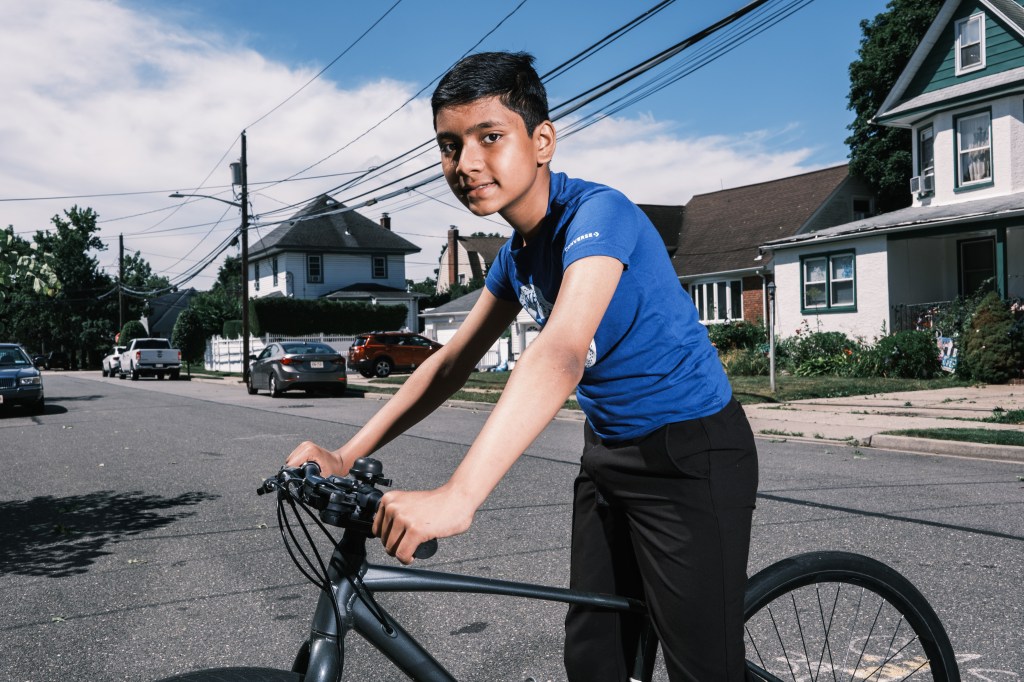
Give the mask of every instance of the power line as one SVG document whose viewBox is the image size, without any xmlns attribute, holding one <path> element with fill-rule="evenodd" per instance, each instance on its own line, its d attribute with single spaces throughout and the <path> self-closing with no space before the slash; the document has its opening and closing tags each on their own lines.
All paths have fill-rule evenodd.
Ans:
<svg viewBox="0 0 1024 682">
<path fill-rule="evenodd" d="M 277 105 L 243 129 L 248 129 L 262 121 L 286 104 L 316 80 L 353 48 L 394 10 L 403 0 L 396 0 L 396 2 L 368 28 L 329 63 L 308 81 Z"/>
</svg>

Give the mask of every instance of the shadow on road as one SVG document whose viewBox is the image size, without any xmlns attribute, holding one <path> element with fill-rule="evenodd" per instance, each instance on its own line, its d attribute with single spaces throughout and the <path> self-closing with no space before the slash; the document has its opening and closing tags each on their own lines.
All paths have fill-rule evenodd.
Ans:
<svg viewBox="0 0 1024 682">
<path fill-rule="evenodd" d="M 193 506 L 220 496 L 195 491 L 170 498 L 136 492 L 99 491 L 94 493 L 65 497 L 41 496 L 25 501 L 0 502 L 0 574 L 17 574 L 46 577 L 62 577 L 85 573 L 97 559 L 111 553 L 105 548 L 109 543 L 147 531 L 162 528 L 180 519 L 190 516 L 195 512 L 174 509 Z"/>
</svg>

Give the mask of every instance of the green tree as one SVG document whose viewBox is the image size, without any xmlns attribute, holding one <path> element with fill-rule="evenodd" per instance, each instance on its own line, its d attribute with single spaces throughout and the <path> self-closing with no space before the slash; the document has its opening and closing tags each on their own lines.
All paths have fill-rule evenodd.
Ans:
<svg viewBox="0 0 1024 682">
<path fill-rule="evenodd" d="M 148 333 L 144 325 L 138 320 L 129 320 L 122 328 L 118 337 L 118 344 L 126 347 L 130 346 L 132 341 L 137 338 L 148 338 Z"/>
<path fill-rule="evenodd" d="M 11 226 L 0 232 L 0 337 L 17 341 L 39 350 L 38 337 L 34 333 L 38 324 L 38 301 L 51 299 L 61 290 L 61 283 L 53 267 L 53 258 L 35 242 L 29 242 L 17 236 Z"/>
<path fill-rule="evenodd" d="M 201 318 L 197 312 L 190 307 L 182 312 L 178 317 L 173 328 L 171 342 L 174 347 L 179 349 L 187 364 L 188 373 L 190 377 L 190 367 L 193 362 L 202 362 L 205 354 L 207 336 L 203 327 Z"/>
<path fill-rule="evenodd" d="M 873 19 L 861 21 L 862 37 L 857 59 L 849 67 L 851 87 L 848 97 L 848 108 L 857 113 L 854 122 L 847 127 L 852 132 L 846 141 L 850 149 L 850 172 L 864 179 L 874 187 L 878 197 L 877 206 L 881 213 L 910 205 L 909 181 L 912 171 L 911 131 L 904 129 L 875 125 L 872 121 L 942 5 L 944 0 L 890 0 L 886 10 Z"/>
<path fill-rule="evenodd" d="M 190 308 L 198 317 L 204 333 L 208 337 L 221 334 L 226 321 L 241 319 L 241 261 L 239 257 L 228 256 L 219 269 L 217 279 L 209 291 L 200 292 L 190 301 Z"/>
</svg>

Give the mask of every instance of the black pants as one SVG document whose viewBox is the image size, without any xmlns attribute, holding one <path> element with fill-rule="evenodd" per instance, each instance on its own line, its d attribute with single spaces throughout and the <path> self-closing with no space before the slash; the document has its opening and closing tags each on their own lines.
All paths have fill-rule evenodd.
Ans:
<svg viewBox="0 0 1024 682">
<path fill-rule="evenodd" d="M 704 418 L 669 424 L 634 442 L 616 444 L 602 443 L 587 424 L 581 470 L 575 484 L 570 586 L 575 589 L 644 598 L 648 605 L 672 682 L 744 681 L 743 604 L 752 515 L 757 485 L 757 457 L 753 435 L 741 406 L 734 400 L 718 413 Z M 596 608 L 571 605 L 566 620 L 565 664 L 570 682 L 621 682 L 628 679 L 642 625 L 641 617 Z"/>
</svg>

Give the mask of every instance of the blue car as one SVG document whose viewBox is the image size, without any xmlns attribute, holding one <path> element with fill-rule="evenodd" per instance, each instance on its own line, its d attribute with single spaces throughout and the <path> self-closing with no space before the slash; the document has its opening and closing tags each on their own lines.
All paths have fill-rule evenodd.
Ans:
<svg viewBox="0 0 1024 682">
<path fill-rule="evenodd" d="M 43 387 L 41 374 L 27 354 L 16 344 L 0 343 L 0 409 L 4 409 L 12 405 L 19 405 L 27 407 L 35 414 L 42 414 L 45 408 Z"/>
</svg>

